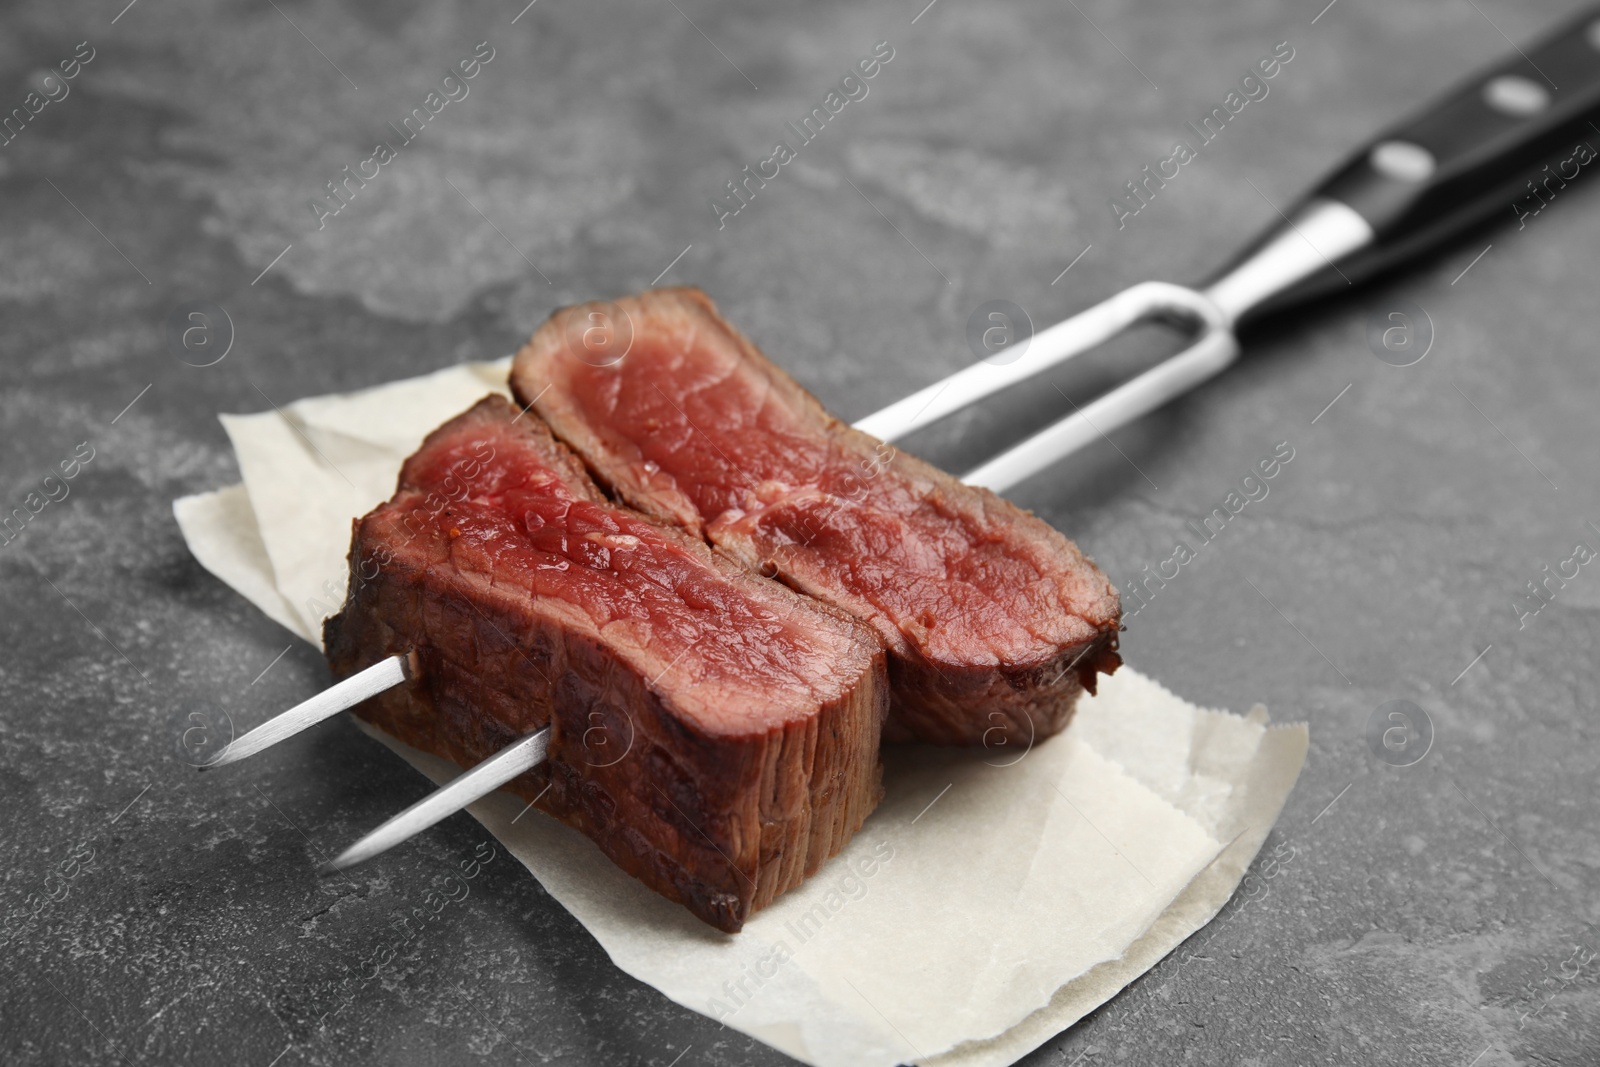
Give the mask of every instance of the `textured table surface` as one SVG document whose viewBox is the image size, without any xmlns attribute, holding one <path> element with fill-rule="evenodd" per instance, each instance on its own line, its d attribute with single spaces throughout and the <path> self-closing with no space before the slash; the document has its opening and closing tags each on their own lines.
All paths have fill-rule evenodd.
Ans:
<svg viewBox="0 0 1600 1067">
<path fill-rule="evenodd" d="M 518 864 L 502 855 L 472 881 L 470 895 L 423 922 L 400 921 L 486 834 L 461 815 L 343 881 L 317 881 L 315 862 L 425 791 L 420 777 L 340 720 L 226 772 L 198 776 L 174 756 L 175 723 L 196 707 L 224 710 L 243 729 L 325 685 L 324 663 L 192 561 L 171 518 L 171 500 L 239 478 L 216 417 L 507 353 L 557 304 L 664 283 L 701 284 L 732 318 L 841 416 L 855 418 L 970 361 L 965 321 L 983 300 L 1011 299 L 1042 325 L 1138 279 L 1196 279 L 1370 132 L 1566 13 L 1565 3 L 1201 3 L 924 0 L 748 6 L 719 0 L 219 3 L 10 4 L 0 16 L 0 106 L 22 107 L 35 86 L 54 95 L 0 151 L 0 492 L 32 518 L 0 548 L 1 1060 L 10 1063 L 784 1064 L 785 1057 L 626 978 Z M 1194 701 L 1311 722 L 1309 764 L 1239 899 L 1187 947 L 1026 1063 L 1585 1065 L 1600 1061 L 1600 839 L 1594 718 L 1600 570 L 1564 561 L 1600 542 L 1596 352 L 1600 195 L 1579 181 L 1519 230 L 1512 214 L 1404 276 L 1256 333 L 1243 362 L 1207 387 L 1011 494 L 1073 536 L 1126 587 L 1284 442 L 1295 458 L 1127 624 L 1128 659 Z M 1120 229 L 1108 202 L 1282 41 L 1294 50 L 1269 89 Z M 894 53 L 867 88 L 722 227 L 712 203 L 883 40 Z M 1422 362 L 1397 369 L 1368 350 L 1367 322 L 1408 301 L 1425 310 L 1434 338 Z M 167 338 L 173 311 L 198 300 L 225 308 L 234 335 L 224 359 L 200 368 Z M 1366 731 L 1377 709 L 1399 699 L 1423 709 L 1433 742 L 1419 763 L 1379 759 Z M 1064 405 L 1041 391 L 1031 412 L 973 415 L 926 446 L 950 464 Z M 479 46 L 492 59 L 408 144 L 391 131 Z M 335 215 L 310 205 L 382 140 L 400 145 Z M 1548 568 L 1578 570 L 1535 615 L 1525 592 Z M 373 978 L 362 962 L 386 944 L 395 960 Z M 41 81 L 77 54 L 76 78 Z"/>
</svg>

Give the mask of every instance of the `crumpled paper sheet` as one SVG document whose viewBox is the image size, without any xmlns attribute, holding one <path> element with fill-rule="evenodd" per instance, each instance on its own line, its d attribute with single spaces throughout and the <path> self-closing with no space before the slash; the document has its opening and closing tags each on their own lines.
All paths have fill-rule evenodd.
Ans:
<svg viewBox="0 0 1600 1067">
<path fill-rule="evenodd" d="M 817 1067 L 884 1067 L 911 1062 L 939 1067 L 995 1067 L 1012 1063 L 1099 1006 L 1214 916 L 1228 900 L 1274 822 L 1303 764 L 1309 738 L 1305 725 L 1272 726 L 1259 705 L 1247 717 L 1195 707 L 1126 666 L 1083 703 L 1067 733 L 1025 748 L 964 751 L 905 745 L 886 748 L 885 800 L 842 854 L 731 936 L 714 931 L 615 868 L 585 837 L 547 817 L 515 819 L 523 804 L 506 793 L 485 798 L 470 810 L 596 938 L 619 967 L 679 1002 Z M 489 392 L 505 390 L 506 361 L 471 364 L 349 395 L 312 398 L 260 415 L 221 417 L 238 457 L 245 484 L 177 500 L 173 508 L 188 545 L 201 564 L 297 635 L 320 646 L 320 620 L 343 601 L 350 522 L 392 494 L 399 466 L 427 432 Z M 423 773 L 440 782 L 459 772 L 452 764 L 379 736 Z"/>
</svg>

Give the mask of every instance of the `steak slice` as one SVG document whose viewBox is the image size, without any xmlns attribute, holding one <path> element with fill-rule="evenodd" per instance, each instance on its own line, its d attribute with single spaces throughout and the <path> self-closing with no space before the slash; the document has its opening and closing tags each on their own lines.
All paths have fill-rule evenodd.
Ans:
<svg viewBox="0 0 1600 1067">
<path fill-rule="evenodd" d="M 519 402 L 531 405 L 613 493 L 655 518 L 679 524 L 744 564 L 871 624 L 890 651 L 891 712 L 884 737 L 952 744 L 1027 743 L 1066 727 L 1080 692 L 1116 668 L 1120 605 L 1110 580 L 1064 536 L 1030 513 L 841 423 L 725 320 L 703 292 L 682 287 L 559 310 L 516 355 L 510 382 Z"/>
<path fill-rule="evenodd" d="M 607 500 L 541 420 L 491 396 L 433 432 L 403 467 L 395 496 L 353 524 L 350 589 L 342 612 L 325 623 L 325 647 L 334 676 L 340 679 L 396 653 L 414 652 L 420 668 L 415 679 L 365 702 L 356 713 L 409 744 L 469 767 L 546 724 L 551 727 L 548 760 L 506 787 L 586 834 L 623 869 L 722 931 L 736 932 L 751 913 L 813 873 L 855 833 L 881 796 L 880 729 L 888 707 L 884 652 L 872 631 L 850 617 L 745 571 L 676 528 L 665 528 Z"/>
</svg>

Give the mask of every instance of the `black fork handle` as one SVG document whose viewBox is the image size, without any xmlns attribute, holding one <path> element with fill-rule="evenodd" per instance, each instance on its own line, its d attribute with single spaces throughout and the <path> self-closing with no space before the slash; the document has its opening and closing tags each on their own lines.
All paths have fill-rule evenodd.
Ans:
<svg viewBox="0 0 1600 1067">
<path fill-rule="evenodd" d="M 1371 227 L 1372 239 L 1239 315 L 1244 320 L 1291 308 L 1392 270 L 1439 247 L 1469 227 L 1499 215 L 1523 228 L 1573 181 L 1600 168 L 1600 4 L 1587 7 L 1534 44 L 1481 71 L 1415 115 L 1379 134 L 1286 213 L 1292 220 L 1321 200 L 1351 207 Z M 1278 225 L 1249 247 L 1219 277 L 1256 253 L 1286 228 Z"/>
</svg>

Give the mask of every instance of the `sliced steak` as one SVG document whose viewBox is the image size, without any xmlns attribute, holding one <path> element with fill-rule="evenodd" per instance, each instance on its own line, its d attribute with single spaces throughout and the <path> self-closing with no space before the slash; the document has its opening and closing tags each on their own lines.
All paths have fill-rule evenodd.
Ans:
<svg viewBox="0 0 1600 1067">
<path fill-rule="evenodd" d="M 517 354 L 510 379 L 517 399 L 531 405 L 613 493 L 659 520 L 675 522 L 749 567 L 850 613 L 873 627 L 890 650 L 891 714 L 885 736 L 954 744 L 1027 743 L 1065 728 L 1080 692 L 1116 668 L 1120 609 L 1115 588 L 1072 542 L 1032 514 L 841 423 L 719 315 L 709 298 L 696 289 L 664 289 L 617 301 L 575 306 L 555 313 Z"/>
<path fill-rule="evenodd" d="M 395 497 L 354 523 L 350 589 L 343 611 L 325 624 L 325 646 L 334 676 L 341 678 L 395 653 L 416 652 L 419 677 L 363 704 L 356 713 L 409 744 L 469 767 L 546 724 L 552 727 L 548 761 L 507 787 L 586 834 L 622 868 L 719 929 L 737 931 L 750 913 L 813 873 L 853 835 L 881 796 L 880 729 L 888 706 L 884 653 L 873 632 L 849 616 L 751 574 L 676 528 L 665 528 L 607 500 L 536 416 L 491 396 L 436 430 L 404 465 Z"/>
</svg>

